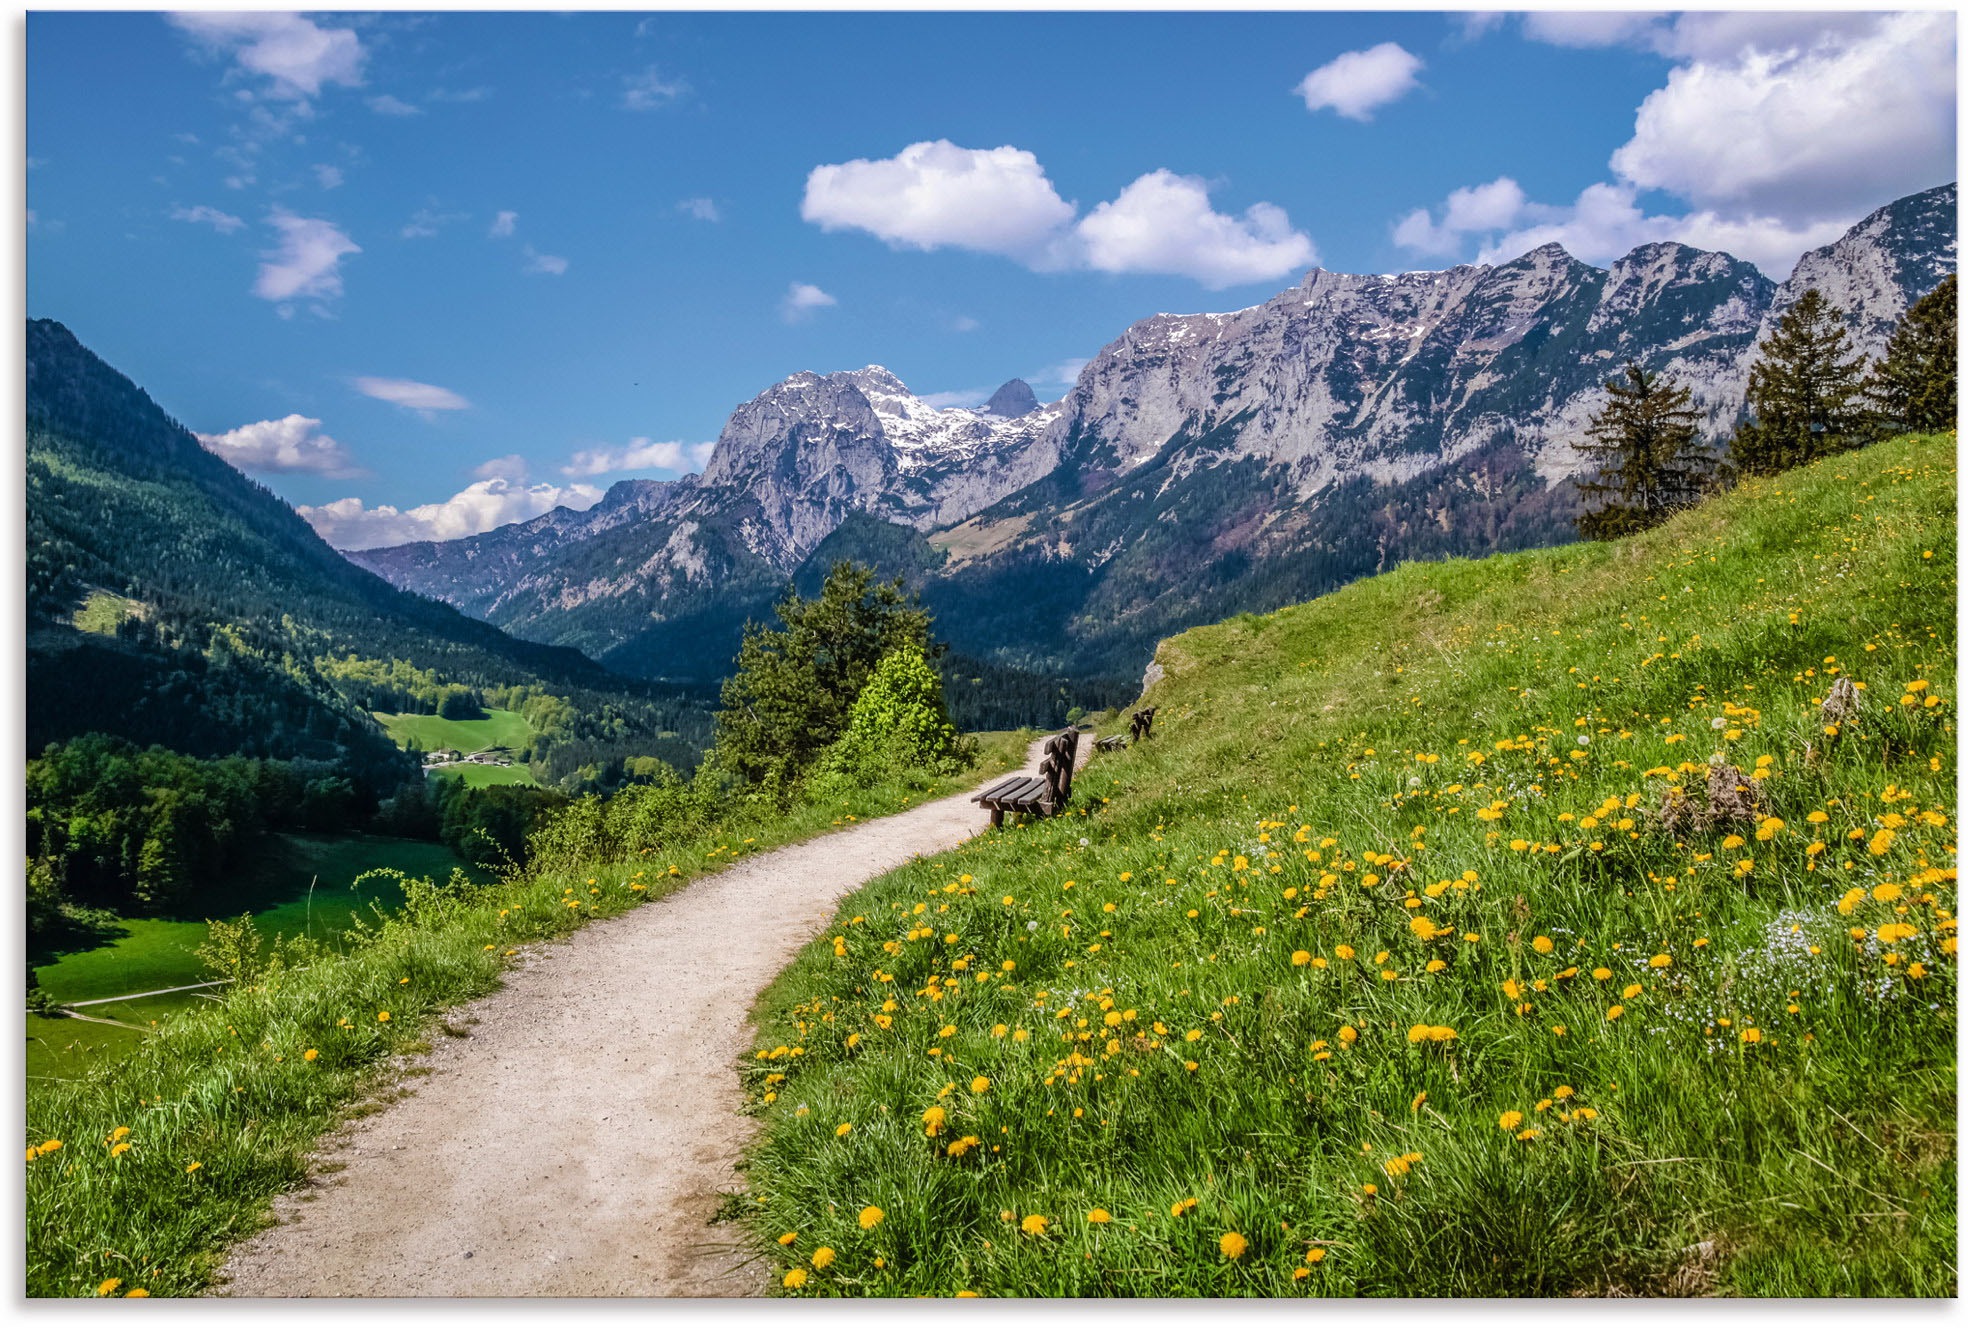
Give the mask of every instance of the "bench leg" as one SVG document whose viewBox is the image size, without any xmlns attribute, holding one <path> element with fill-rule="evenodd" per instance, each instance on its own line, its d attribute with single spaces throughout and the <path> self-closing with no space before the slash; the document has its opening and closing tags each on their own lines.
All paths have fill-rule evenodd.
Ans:
<svg viewBox="0 0 1968 1328">
<path fill-rule="evenodd" d="M 1004 811 L 1000 808 L 993 808 L 991 811 L 991 817 L 990 824 L 992 828 L 1001 828 L 1004 822 Z"/>
</svg>

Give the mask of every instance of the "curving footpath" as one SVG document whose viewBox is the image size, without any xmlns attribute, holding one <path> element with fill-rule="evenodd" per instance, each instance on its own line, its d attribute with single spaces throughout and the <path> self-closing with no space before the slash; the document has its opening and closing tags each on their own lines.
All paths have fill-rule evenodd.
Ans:
<svg viewBox="0 0 1968 1328">
<path fill-rule="evenodd" d="M 988 817 L 965 793 L 756 856 L 618 917 L 590 924 L 509 971 L 502 989 L 451 1013 L 467 1036 L 439 1039 L 413 1092 L 327 1138 L 310 1180 L 275 1202 L 276 1225 L 233 1248 L 214 1294 L 259 1297 L 731 1296 L 762 1293 L 766 1275 L 729 1226 L 710 1226 L 723 1194 L 741 1188 L 737 1164 L 752 1131 L 733 1066 L 750 1047 L 749 1010 L 756 996 L 826 923 L 844 894 L 915 856 L 947 851 L 984 828 Z M 1027 755 L 1034 774 L 1041 743 Z"/>
</svg>

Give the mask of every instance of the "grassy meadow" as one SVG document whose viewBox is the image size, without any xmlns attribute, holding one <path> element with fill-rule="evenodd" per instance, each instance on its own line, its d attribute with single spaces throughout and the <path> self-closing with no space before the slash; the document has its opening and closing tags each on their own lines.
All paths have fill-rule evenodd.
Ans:
<svg viewBox="0 0 1968 1328">
<path fill-rule="evenodd" d="M 456 720 L 428 714 L 373 712 L 391 739 L 401 747 L 409 748 L 413 742 L 424 752 L 450 747 L 466 754 L 496 746 L 510 747 L 515 753 L 531 742 L 534 731 L 517 711 L 488 709 L 485 718 L 477 720 Z M 509 766 L 455 765 L 436 773 L 435 777 L 462 779 L 468 787 L 477 788 L 498 785 L 534 785 L 538 783 L 527 764 L 517 763 Z"/>
<path fill-rule="evenodd" d="M 445 878 L 464 862 L 443 845 L 366 835 L 336 836 L 285 834 L 267 836 L 263 860 L 240 879 L 210 893 L 202 903 L 209 916 L 227 918 L 250 912 L 264 937 L 308 935 L 323 945 L 338 946 L 352 919 L 399 906 L 403 895 L 392 877 L 372 877 L 358 886 L 355 880 L 373 867 L 388 866 L 412 875 Z M 116 923 L 117 936 L 96 948 L 63 954 L 34 968 L 40 986 L 59 1002 L 91 1001 L 200 983 L 210 978 L 195 950 L 209 937 L 205 919 L 125 918 Z M 104 1056 L 125 1055 L 146 1029 L 170 1015 L 208 999 L 196 993 L 175 993 L 82 1008 L 82 1013 L 134 1025 L 130 1030 L 79 1020 L 29 1015 L 27 1024 L 26 1071 L 30 1087 L 47 1078 L 73 1078 Z"/>
<path fill-rule="evenodd" d="M 28 1296 L 190 1295 L 206 1287 L 227 1246 L 262 1226 L 273 1196 L 304 1179 L 316 1140 L 339 1122 L 373 1110 L 399 1092 L 393 1058 L 414 1054 L 454 1029 L 445 1011 L 497 986 L 504 966 L 526 946 L 557 938 L 593 919 L 619 914 L 740 858 L 954 791 L 1019 765 L 1031 734 L 982 734 L 978 764 L 965 774 L 864 788 L 843 802 L 734 816 L 727 824 L 656 841 L 627 863 L 550 862 L 528 876 L 485 884 L 439 879 L 400 882 L 401 905 L 384 920 L 357 919 L 342 948 L 291 940 L 217 1001 L 198 1001 L 148 1035 L 133 1035 L 124 1054 L 99 1057 L 79 1077 L 40 1085 L 27 1101 L 26 1292 Z"/>
<path fill-rule="evenodd" d="M 1163 644 L 1154 739 L 1094 761 L 1075 784 L 1078 813 L 989 835 L 863 887 L 761 1001 L 758 1049 L 743 1074 L 766 1131 L 750 1160 L 743 1221 L 790 1295 L 1956 1295 L 1956 468 L 1952 434 L 1897 440 L 1740 488 L 1636 539 L 1406 567 L 1296 607 L 1191 631 Z"/>
</svg>

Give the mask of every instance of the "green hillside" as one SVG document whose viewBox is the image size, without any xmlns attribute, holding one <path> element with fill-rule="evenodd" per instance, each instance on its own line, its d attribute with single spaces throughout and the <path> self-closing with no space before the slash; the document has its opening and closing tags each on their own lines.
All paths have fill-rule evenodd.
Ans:
<svg viewBox="0 0 1968 1328">
<path fill-rule="evenodd" d="M 416 773 L 369 717 L 377 678 L 397 667 L 459 687 L 549 694 L 563 700 L 567 721 L 555 735 L 559 761 L 570 768 L 633 753 L 690 764 L 709 728 L 702 702 L 611 674 L 573 650 L 522 641 L 434 601 L 399 591 L 330 548 L 289 505 L 206 450 L 138 387 L 86 349 L 61 323 L 33 319 L 26 327 L 27 739 L 29 753 L 95 730 L 201 757 L 231 755 L 332 760 L 380 792 Z"/>
<path fill-rule="evenodd" d="M 407 747 L 413 742 L 425 752 L 451 747 L 467 754 L 493 746 L 506 746 L 517 752 L 530 742 L 534 732 L 523 717 L 514 711 L 494 709 L 487 712 L 484 718 L 472 720 L 447 719 L 437 715 L 377 712 L 375 717 L 394 742 Z"/>
<path fill-rule="evenodd" d="M 1956 1294 L 1955 443 L 1951 435 L 1897 440 L 1739 489 L 1632 540 L 1405 567 L 1310 602 L 1185 633 L 1161 646 L 1155 739 L 1094 761 L 1075 787 L 1080 814 L 986 836 L 861 889 L 765 997 L 747 1094 L 766 1127 L 749 1169 L 748 1225 L 801 1294 L 1175 1295 Z M 1850 678 L 1855 704 L 1828 717 Z"/>
</svg>

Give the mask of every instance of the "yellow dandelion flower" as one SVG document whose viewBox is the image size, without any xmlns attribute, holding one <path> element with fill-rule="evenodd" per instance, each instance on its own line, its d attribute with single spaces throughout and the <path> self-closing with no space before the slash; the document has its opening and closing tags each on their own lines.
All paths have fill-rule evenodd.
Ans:
<svg viewBox="0 0 1968 1328">
<path fill-rule="evenodd" d="M 1105 1225 L 1111 1223 L 1113 1215 L 1103 1208 L 1094 1208 L 1088 1212 L 1086 1220 L 1092 1225 Z"/>
<path fill-rule="evenodd" d="M 991 1082 L 989 1078 L 980 1075 L 971 1080 L 970 1089 L 973 1094 L 983 1094 L 989 1089 Z"/>
<path fill-rule="evenodd" d="M 884 1211 L 879 1207 L 870 1205 L 861 1210 L 858 1216 L 859 1227 L 864 1230 L 874 1229 L 885 1217 Z"/>
<path fill-rule="evenodd" d="M 1672 962 L 1671 956 L 1665 953 L 1660 953 L 1651 957 L 1648 961 L 1649 967 L 1659 969 L 1671 966 Z"/>
<path fill-rule="evenodd" d="M 1549 936 L 1539 935 L 1532 940 L 1532 947 L 1538 954 L 1550 954 L 1556 945 Z"/>
<path fill-rule="evenodd" d="M 852 1123 L 848 1122 L 844 1122 L 837 1125 L 835 1132 L 836 1137 L 846 1137 L 852 1130 Z"/>
<path fill-rule="evenodd" d="M 386 1010 L 378 1012 L 377 1017 L 378 1022 L 389 1022 L 391 1018 L 390 1013 Z"/>
<path fill-rule="evenodd" d="M 312 1062 L 318 1059 L 319 1053 L 317 1049 L 310 1048 L 303 1052 L 303 1058 L 305 1061 Z"/>
<path fill-rule="evenodd" d="M 1498 1119 L 1498 1127 L 1505 1131 L 1514 1131 L 1520 1126 L 1524 1118 L 1520 1111 L 1509 1110 L 1502 1113 Z"/>
<path fill-rule="evenodd" d="M 1606 1018 L 1609 1021 L 1614 1021 L 1620 1018 L 1624 1014 L 1623 1006 L 1616 1004 L 1607 1009 Z"/>
<path fill-rule="evenodd" d="M 119 1157 L 131 1150 L 132 1146 L 129 1142 L 122 1142 L 111 1147 L 110 1154 L 113 1157 Z"/>
<path fill-rule="evenodd" d="M 1304 1261 L 1307 1265 L 1316 1265 L 1324 1261 L 1327 1255 L 1327 1250 L 1323 1247 L 1313 1247 L 1306 1253 Z"/>
<path fill-rule="evenodd" d="M 108 1296 L 123 1284 L 121 1279 L 112 1277 L 105 1280 L 99 1284 L 96 1293 L 98 1297 Z"/>
<path fill-rule="evenodd" d="M 126 1293 L 125 1298 L 150 1298 L 150 1293 L 144 1287 L 137 1287 Z"/>
<path fill-rule="evenodd" d="M 1197 1208 L 1198 1200 L 1193 1197 L 1187 1197 L 1179 1200 L 1172 1204 L 1170 1210 L 1170 1216 L 1180 1218 Z"/>
<path fill-rule="evenodd" d="M 1313 957 L 1307 950 L 1296 950 L 1291 957 L 1291 961 L 1294 966 L 1306 966 L 1310 964 Z"/>
<path fill-rule="evenodd" d="M 1037 1237 L 1045 1234 L 1049 1225 L 1049 1219 L 1044 1216 L 1036 1214 L 1029 1214 L 1020 1222 L 1020 1228 L 1025 1234 Z"/>
<path fill-rule="evenodd" d="M 803 1268 L 796 1268 L 787 1272 L 783 1278 L 782 1285 L 787 1288 L 798 1289 L 804 1285 L 808 1278 L 808 1271 Z"/>
<path fill-rule="evenodd" d="M 789 1231 L 781 1234 L 777 1239 L 778 1243 L 783 1246 L 790 1246 L 796 1242 L 797 1238 L 797 1232 Z"/>
<path fill-rule="evenodd" d="M 185 1170 L 187 1174 L 193 1173 L 202 1168 L 202 1163 L 197 1161 L 193 1161 L 186 1166 Z"/>
<path fill-rule="evenodd" d="M 830 1247 L 822 1246 L 815 1250 L 811 1258 L 812 1267 L 817 1270 L 823 1270 L 833 1262 L 836 1256 L 834 1250 Z"/>
<path fill-rule="evenodd" d="M 1219 1241 L 1219 1250 L 1223 1257 L 1233 1261 L 1239 1259 L 1247 1252 L 1248 1242 L 1245 1237 L 1234 1231 L 1223 1233 Z"/>
</svg>

